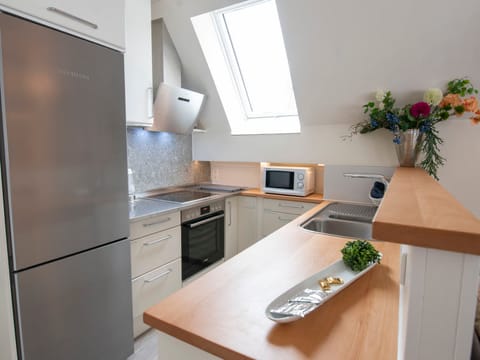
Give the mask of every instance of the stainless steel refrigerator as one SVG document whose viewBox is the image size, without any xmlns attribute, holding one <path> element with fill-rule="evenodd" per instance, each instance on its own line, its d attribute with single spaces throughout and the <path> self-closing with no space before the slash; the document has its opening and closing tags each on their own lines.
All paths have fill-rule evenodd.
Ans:
<svg viewBox="0 0 480 360">
<path fill-rule="evenodd" d="M 133 349 L 130 259 L 128 236 L 128 212 L 124 98 L 123 57 L 121 53 L 46 27 L 0 12 L 0 55 L 1 147 L 2 183 L 5 202 L 8 245 L 18 349 L 21 358 L 26 360 L 81 359 L 117 360 L 127 358 Z"/>
</svg>

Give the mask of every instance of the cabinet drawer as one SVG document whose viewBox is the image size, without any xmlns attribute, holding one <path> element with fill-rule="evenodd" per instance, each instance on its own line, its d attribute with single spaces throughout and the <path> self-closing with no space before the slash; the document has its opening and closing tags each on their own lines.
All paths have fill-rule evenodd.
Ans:
<svg viewBox="0 0 480 360">
<path fill-rule="evenodd" d="M 142 220 L 130 223 L 130 239 L 132 240 L 148 235 L 171 228 L 180 225 L 180 212 L 170 213 L 171 214 L 153 216 Z"/>
<path fill-rule="evenodd" d="M 262 235 L 266 236 L 270 234 L 291 221 L 298 217 L 300 215 L 294 214 L 283 213 L 268 211 L 270 210 L 265 210 L 263 214 Z"/>
<path fill-rule="evenodd" d="M 296 201 L 278 200 L 268 199 L 264 199 L 264 204 L 263 202 L 264 209 L 274 211 L 299 215 L 316 206 L 318 204 L 312 203 L 308 203 Z"/>
<path fill-rule="evenodd" d="M 144 310 L 154 305 L 172 293 L 181 288 L 182 284 L 181 275 L 181 258 L 169 263 L 143 275 L 137 278 L 132 281 L 132 295 L 133 309 L 134 331 L 134 336 L 136 337 L 149 328 L 144 324 L 142 319 Z"/>
<path fill-rule="evenodd" d="M 181 257 L 181 226 L 177 226 L 170 229 L 156 233 L 131 241 L 131 255 L 132 279 L 154 269 L 160 265 L 167 263 Z"/>
</svg>

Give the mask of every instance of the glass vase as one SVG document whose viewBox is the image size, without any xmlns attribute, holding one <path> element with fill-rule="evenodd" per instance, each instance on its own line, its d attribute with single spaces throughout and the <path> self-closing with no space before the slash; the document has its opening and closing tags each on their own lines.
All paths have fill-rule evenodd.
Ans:
<svg viewBox="0 0 480 360">
<path fill-rule="evenodd" d="M 421 149 L 422 134 L 419 129 L 408 129 L 408 130 L 400 132 L 400 143 L 395 145 L 398 160 L 401 167 L 415 167 L 416 162 Z"/>
</svg>

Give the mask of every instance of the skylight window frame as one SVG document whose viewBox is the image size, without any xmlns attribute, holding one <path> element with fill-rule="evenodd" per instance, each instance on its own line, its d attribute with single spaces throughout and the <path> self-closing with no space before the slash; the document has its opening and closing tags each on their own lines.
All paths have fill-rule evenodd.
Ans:
<svg viewBox="0 0 480 360">
<path fill-rule="evenodd" d="M 282 118 L 287 118 L 298 117 L 298 111 L 290 113 L 284 112 L 261 112 L 263 113 L 255 112 L 252 106 L 246 85 L 243 77 L 242 72 L 228 28 L 227 22 L 224 15 L 233 12 L 249 7 L 275 0 L 254 0 L 250 1 L 246 1 L 230 7 L 226 9 L 222 9 L 212 12 L 212 17 L 216 27 L 218 37 L 223 50 L 226 62 L 228 66 L 231 78 L 237 92 L 247 120 Z"/>
</svg>

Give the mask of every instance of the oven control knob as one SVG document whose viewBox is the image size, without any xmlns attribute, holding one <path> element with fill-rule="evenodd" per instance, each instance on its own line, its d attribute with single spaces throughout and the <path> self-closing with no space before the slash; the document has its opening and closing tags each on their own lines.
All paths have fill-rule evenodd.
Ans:
<svg viewBox="0 0 480 360">
<path fill-rule="evenodd" d="M 298 174 L 298 180 L 303 180 L 304 179 L 304 175 L 302 174 Z"/>
<path fill-rule="evenodd" d="M 297 187 L 301 189 L 304 188 L 304 183 L 302 182 L 298 182 L 297 185 Z"/>
</svg>

